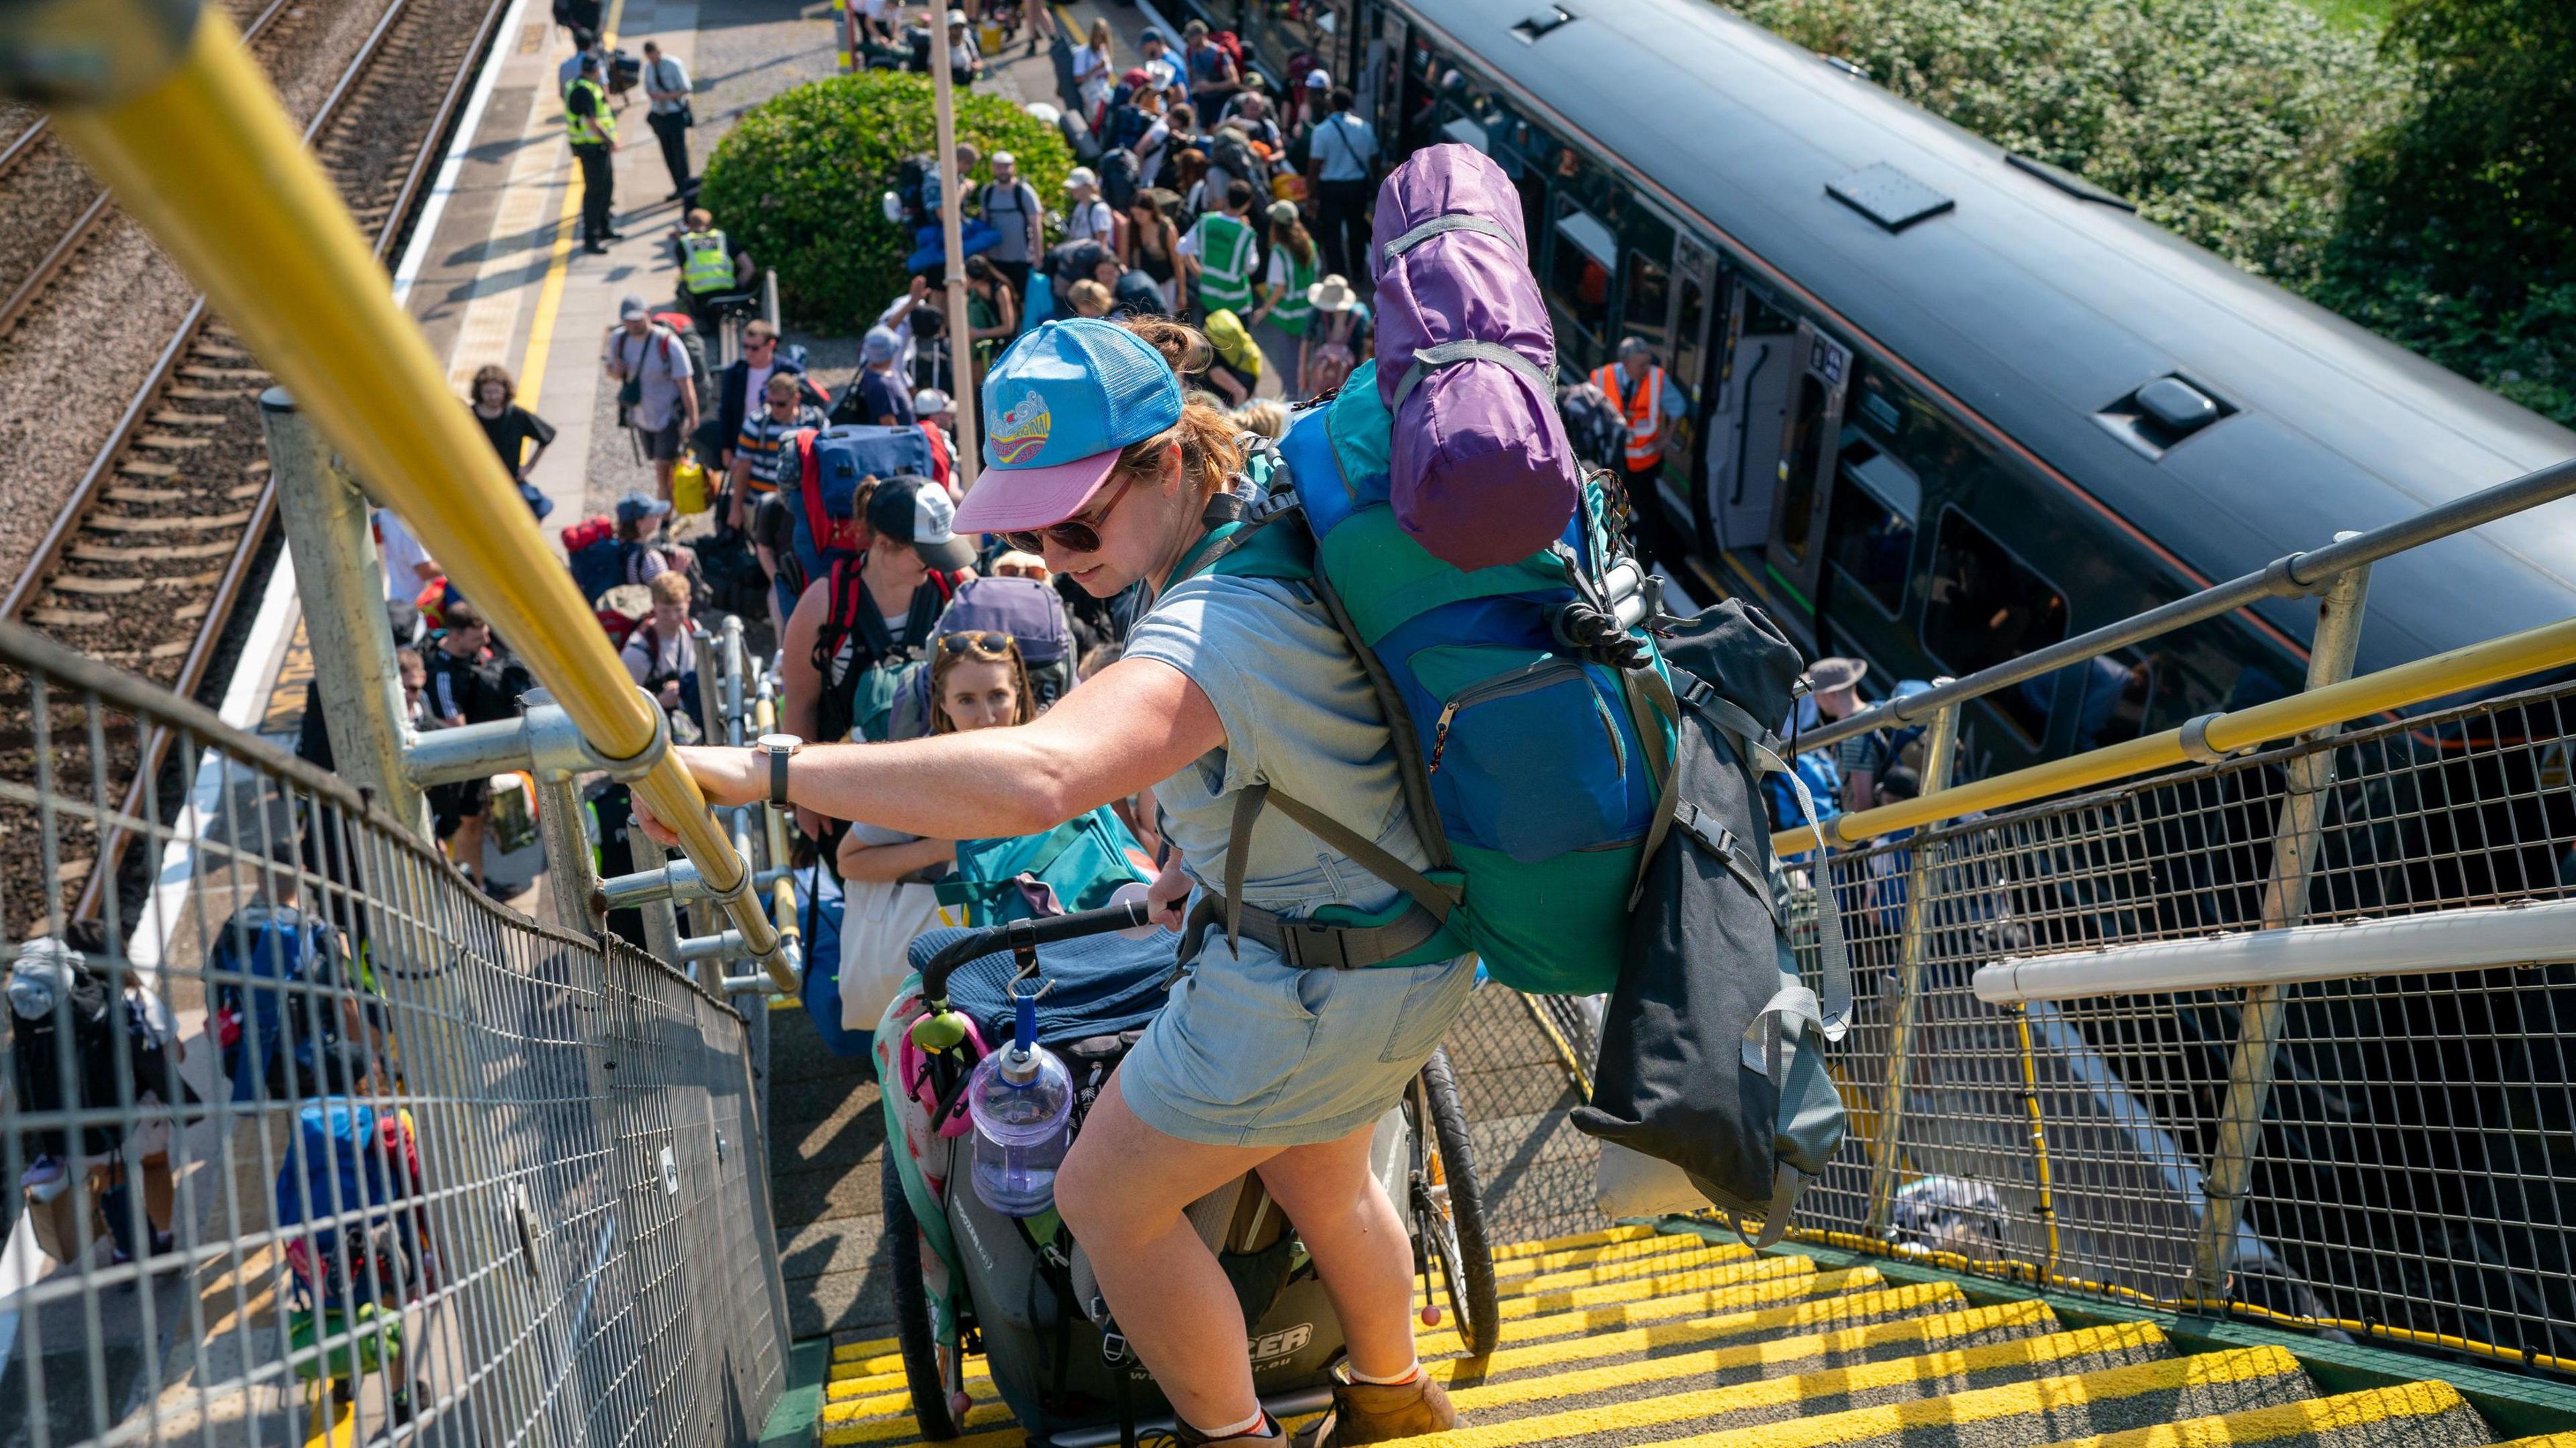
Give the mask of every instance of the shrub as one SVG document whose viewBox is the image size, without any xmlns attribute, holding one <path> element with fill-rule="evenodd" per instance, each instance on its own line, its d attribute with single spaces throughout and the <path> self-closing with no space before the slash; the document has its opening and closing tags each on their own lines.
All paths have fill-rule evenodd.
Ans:
<svg viewBox="0 0 2576 1448">
<path fill-rule="evenodd" d="M 1732 0 L 1747 17 L 1812 50 L 1857 61 L 1886 88 L 2008 148 L 2068 169 L 2137 203 L 2142 215 L 2252 270 L 2296 285 L 2313 276 L 2338 219 L 2341 169 L 2364 137 L 2400 112 L 2401 74 L 2375 57 L 2369 37 L 2334 30 L 2294 0 Z"/>
<path fill-rule="evenodd" d="M 826 79 L 787 91 L 746 113 L 707 159 L 700 198 L 740 244 L 777 273 L 783 310 L 800 323 L 839 331 L 865 327 L 907 283 L 902 263 L 914 244 L 883 216 L 879 196 L 893 188 L 900 158 L 935 149 L 933 85 L 925 75 L 876 71 Z M 1044 204 L 1055 205 L 1073 158 L 1058 132 L 1002 97 L 959 91 L 956 96 L 956 135 L 989 156 L 1011 150 Z M 990 179 L 988 163 L 972 177 L 977 184 Z"/>
</svg>

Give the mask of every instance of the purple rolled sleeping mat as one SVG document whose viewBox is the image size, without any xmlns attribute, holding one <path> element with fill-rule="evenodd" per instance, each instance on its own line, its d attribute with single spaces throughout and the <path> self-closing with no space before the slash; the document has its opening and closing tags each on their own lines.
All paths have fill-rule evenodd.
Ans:
<svg viewBox="0 0 2576 1448">
<path fill-rule="evenodd" d="M 1509 563 L 1545 547 L 1564 531 L 1578 500 L 1581 472 L 1556 406 L 1552 323 L 1531 268 L 1519 194 L 1494 160 L 1467 145 L 1443 144 L 1417 151 L 1388 177 L 1378 192 L 1370 257 L 1376 285 L 1377 385 L 1394 418 L 1389 501 L 1402 528 L 1433 555 L 1463 570 Z"/>
</svg>

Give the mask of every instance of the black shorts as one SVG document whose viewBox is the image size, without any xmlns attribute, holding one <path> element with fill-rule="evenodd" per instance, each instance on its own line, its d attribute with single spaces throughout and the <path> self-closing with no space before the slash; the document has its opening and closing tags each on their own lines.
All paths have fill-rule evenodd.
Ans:
<svg viewBox="0 0 2576 1448">
<path fill-rule="evenodd" d="M 676 411 L 661 429 L 648 429 L 638 424 L 634 429 L 643 444 L 647 458 L 655 462 L 675 460 L 680 457 L 684 438 L 682 415 Z"/>
<path fill-rule="evenodd" d="M 432 786 L 425 793 L 433 812 L 435 838 L 442 840 L 450 839 L 465 820 L 483 816 L 487 812 L 490 795 L 489 778 L 478 778 Z"/>
</svg>

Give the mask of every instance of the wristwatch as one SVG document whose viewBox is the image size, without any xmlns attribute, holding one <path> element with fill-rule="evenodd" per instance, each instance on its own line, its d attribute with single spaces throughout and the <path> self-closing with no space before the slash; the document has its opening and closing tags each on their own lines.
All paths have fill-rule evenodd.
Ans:
<svg viewBox="0 0 2576 1448">
<path fill-rule="evenodd" d="M 788 805 L 788 760 L 803 748 L 805 742 L 798 736 L 782 733 L 760 735 L 754 748 L 767 757 L 769 764 L 768 804 L 774 809 L 785 809 Z"/>
</svg>

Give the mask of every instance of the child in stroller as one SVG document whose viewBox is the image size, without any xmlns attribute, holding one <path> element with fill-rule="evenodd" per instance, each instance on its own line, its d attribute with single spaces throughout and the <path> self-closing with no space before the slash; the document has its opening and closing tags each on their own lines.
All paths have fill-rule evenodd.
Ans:
<svg viewBox="0 0 2576 1448">
<path fill-rule="evenodd" d="M 1088 1255 L 1052 1209 L 1018 1218 L 988 1206 L 968 1180 L 975 1145 L 966 1092 L 976 1061 L 1017 1041 L 1023 998 L 1036 1041 L 1062 1058 L 1075 1085 L 1074 1129 L 1161 1002 L 1176 965 L 1179 936 L 1152 927 L 1143 902 L 982 930 L 933 930 L 912 948 L 916 974 L 898 995 L 876 1037 L 889 1136 L 883 1206 L 895 1254 L 897 1327 L 917 1421 L 933 1441 L 1013 1416 L 1037 1443 L 1062 1448 L 1184 1436 L 1108 1310 Z M 1469 1352 L 1488 1350 L 1498 1327 L 1493 1280 L 1462 1111 L 1446 1059 L 1435 1053 L 1405 1097 L 1376 1122 L 1367 1167 L 1405 1214 L 1427 1326 L 1453 1314 Z M 1333 1369 L 1347 1345 L 1330 1297 L 1290 1221 L 1253 1171 L 1226 1182 L 1190 1206 L 1185 1221 L 1215 1255 L 1242 1306 L 1254 1383 L 1266 1414 L 1282 1420 L 1329 1404 Z M 963 1390 L 969 1346 L 981 1346 L 1000 1404 L 974 1405 Z"/>
</svg>

